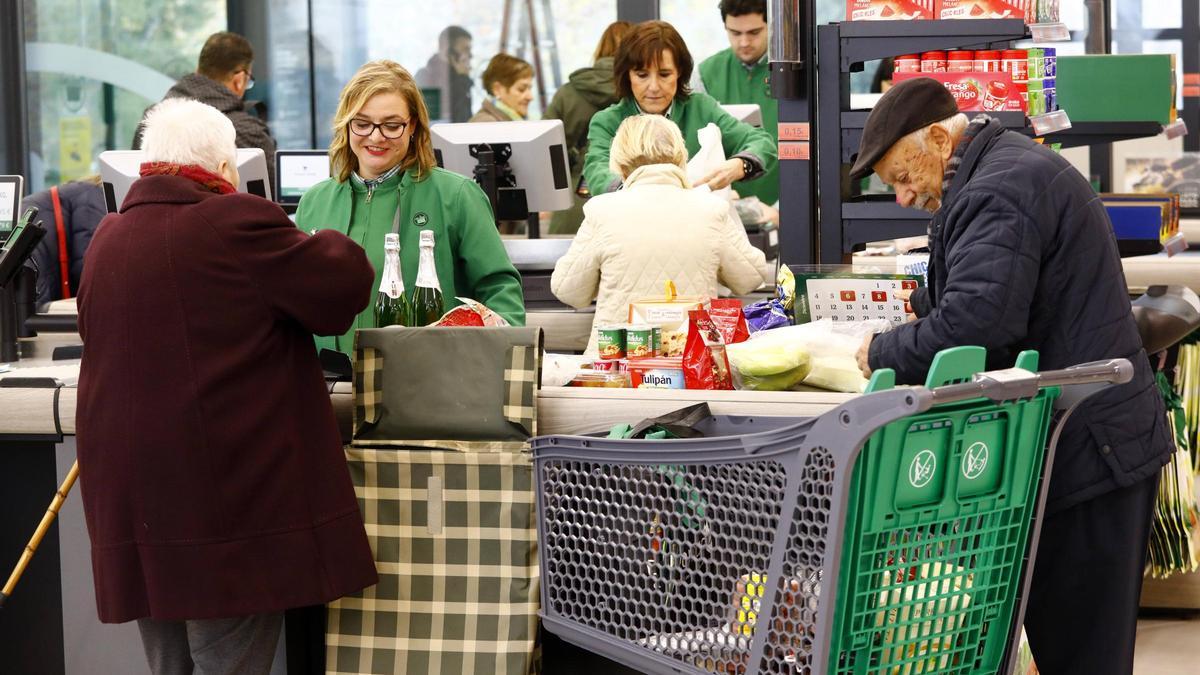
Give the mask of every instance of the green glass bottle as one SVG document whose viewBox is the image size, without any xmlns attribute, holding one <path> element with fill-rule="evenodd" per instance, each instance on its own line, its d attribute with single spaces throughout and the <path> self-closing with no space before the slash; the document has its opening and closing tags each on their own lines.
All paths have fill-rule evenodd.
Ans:
<svg viewBox="0 0 1200 675">
<path fill-rule="evenodd" d="M 413 326 L 427 326 L 439 320 L 444 312 L 444 303 L 436 268 L 434 253 L 434 233 L 428 229 L 420 232 L 420 252 L 418 273 L 412 301 Z"/>
<path fill-rule="evenodd" d="M 384 269 L 375 306 L 375 326 L 380 327 L 394 325 L 411 326 L 412 318 L 412 308 L 404 289 L 399 256 L 400 247 L 398 234 L 388 233 L 385 237 L 384 247 L 385 255 Z"/>
</svg>

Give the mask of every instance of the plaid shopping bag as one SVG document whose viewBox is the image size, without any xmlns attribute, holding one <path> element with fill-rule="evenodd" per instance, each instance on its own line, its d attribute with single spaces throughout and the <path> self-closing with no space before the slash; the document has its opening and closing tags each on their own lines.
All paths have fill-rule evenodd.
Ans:
<svg viewBox="0 0 1200 675">
<path fill-rule="evenodd" d="M 373 446 L 405 443 L 410 439 L 454 439 L 468 441 L 510 441 L 519 445 L 536 434 L 536 402 L 542 359 L 542 334 L 540 329 L 511 327 L 493 328 L 412 328 L 392 327 L 357 331 L 355 341 L 353 443 Z"/>
<path fill-rule="evenodd" d="M 347 446 L 346 454 L 381 583 L 329 604 L 326 634 L 326 670 L 332 675 L 401 673 L 443 675 L 466 673 L 524 675 L 532 672 L 539 600 L 538 555 L 531 458 L 528 452 L 511 452 L 508 443 L 409 442 L 406 449 Z"/>
</svg>

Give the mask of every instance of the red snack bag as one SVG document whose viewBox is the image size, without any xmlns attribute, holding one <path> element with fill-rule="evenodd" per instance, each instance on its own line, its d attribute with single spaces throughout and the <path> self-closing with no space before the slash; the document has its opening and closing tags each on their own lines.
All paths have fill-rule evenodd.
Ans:
<svg viewBox="0 0 1200 675">
<path fill-rule="evenodd" d="M 689 315 L 689 323 L 688 336 L 683 357 L 684 384 L 686 389 L 730 390 L 734 388 L 724 344 L 707 311 L 703 310 L 690 310 Z"/>
<path fill-rule="evenodd" d="M 717 329 L 726 345 L 739 343 L 749 339 L 749 331 L 741 301 L 737 299 L 715 299 L 710 302 L 709 314 L 714 325 Z"/>
<path fill-rule="evenodd" d="M 465 305 L 461 305 L 446 312 L 434 325 L 441 327 L 460 327 L 464 326 L 479 327 L 484 327 L 484 322 L 482 316 L 472 308 Z"/>
<path fill-rule="evenodd" d="M 458 297 L 457 300 L 463 304 L 448 310 L 434 326 L 470 326 L 474 327 L 501 326 L 509 326 L 508 322 L 502 317 L 481 303 L 469 298 Z"/>
</svg>

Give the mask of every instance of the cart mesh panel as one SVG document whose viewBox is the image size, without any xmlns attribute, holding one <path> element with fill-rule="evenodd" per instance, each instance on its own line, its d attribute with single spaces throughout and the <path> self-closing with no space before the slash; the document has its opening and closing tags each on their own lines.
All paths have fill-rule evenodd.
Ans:
<svg viewBox="0 0 1200 675">
<path fill-rule="evenodd" d="M 697 672 L 746 673 L 755 625 L 769 623 L 757 616 L 763 601 L 772 546 L 784 499 L 786 476 L 784 465 L 772 460 L 700 465 L 656 464 L 622 464 L 550 459 L 543 463 L 541 476 L 544 504 L 543 576 L 548 594 L 547 611 L 576 624 L 692 666 Z M 793 531 L 803 544 L 798 559 L 802 568 L 821 557 L 816 545 L 823 537 L 825 515 L 816 512 L 829 490 L 821 487 L 803 499 Z M 792 644 L 803 629 L 781 633 L 777 639 Z M 772 661 L 782 664 L 786 651 L 771 649 Z"/>
<path fill-rule="evenodd" d="M 821 568 L 824 562 L 825 544 L 828 533 L 828 519 L 834 487 L 834 460 L 825 448 L 816 448 L 805 458 L 796 504 L 791 516 L 791 524 L 785 555 L 782 579 L 774 583 L 775 615 L 764 651 L 760 674 L 809 673 L 814 647 L 814 635 L 820 598 Z"/>
</svg>

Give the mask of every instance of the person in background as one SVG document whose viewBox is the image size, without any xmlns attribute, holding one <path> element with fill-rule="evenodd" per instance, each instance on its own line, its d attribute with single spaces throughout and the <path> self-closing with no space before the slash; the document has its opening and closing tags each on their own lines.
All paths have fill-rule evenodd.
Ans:
<svg viewBox="0 0 1200 675">
<path fill-rule="evenodd" d="M 237 192 L 235 126 L 218 110 L 201 102 L 169 98 L 147 114 L 143 141 L 146 160 L 119 213 L 108 215 L 91 242 L 78 299 L 79 331 L 87 345 L 80 365 L 76 430 L 81 493 L 89 536 L 98 616 L 105 624 L 137 620 L 151 671 L 157 675 L 264 675 L 271 670 L 286 609 L 323 604 L 379 582 L 321 369 L 309 336 L 342 332 L 372 297 L 372 268 L 359 246 L 336 231 L 310 235 L 297 230 L 275 203 Z"/>
<path fill-rule="evenodd" d="M 579 193 L 584 158 L 586 154 L 588 125 L 595 113 L 617 102 L 613 76 L 613 58 L 624 35 L 632 25 L 626 21 L 616 21 L 606 28 L 593 54 L 593 65 L 579 69 L 571 73 L 568 81 L 558 89 L 543 115 L 543 119 L 559 119 L 563 121 L 571 173 L 571 185 L 577 189 L 572 209 L 554 212 L 549 229 L 550 234 L 574 234 L 582 223 L 584 198 Z"/>
<path fill-rule="evenodd" d="M 33 206 L 38 208 L 46 233 L 33 252 L 32 257 L 37 270 L 36 301 L 40 305 L 77 295 L 82 274 L 85 254 L 99 224 L 108 213 L 99 175 L 92 175 L 30 195 L 22 201 L 21 211 Z M 64 276 L 61 261 L 65 257 L 68 273 Z M 60 227 L 64 236 L 59 238 Z"/>
<path fill-rule="evenodd" d="M 635 25 L 625 36 L 618 49 L 614 65 L 614 75 L 619 102 L 595 114 L 589 126 L 589 145 L 585 161 L 584 176 L 592 195 L 609 192 L 621 185 L 621 178 L 610 169 L 609 152 L 613 137 L 622 120 L 640 114 L 662 115 L 680 128 L 690 158 L 699 150 L 698 130 L 713 122 L 720 128 L 726 161 L 698 181 L 713 190 L 723 189 L 735 182 L 757 179 L 775 167 L 777 162 L 776 144 L 766 131 L 740 122 L 722 110 L 717 101 L 707 94 L 691 92 L 688 83 L 692 75 L 693 60 L 684 41 L 672 25 L 662 21 L 649 21 Z"/>
<path fill-rule="evenodd" d="M 931 212 L 928 287 L 915 290 L 909 300 L 918 319 L 864 340 L 858 355 L 864 376 L 880 368 L 894 369 L 898 384 L 922 384 L 937 352 L 964 344 L 986 347 L 988 370 L 1011 367 L 1021 350 L 1038 350 L 1042 370 L 1060 369 L 1089 362 L 1123 357 L 1134 365 L 1133 381 L 1107 389 L 1086 400 L 1067 422 L 1055 453 L 1024 625 L 1036 664 L 1043 675 L 1132 673 L 1137 612 L 1160 469 L 1173 451 L 1163 404 L 1131 310 L 1127 286 L 1108 213 L 1087 180 L 1061 156 L 983 114 L 969 121 L 941 83 L 927 77 L 899 82 L 883 95 L 867 119 L 852 179 L 873 172 L 896 190 L 897 203 Z"/>
<path fill-rule="evenodd" d="M 252 71 L 254 56 L 253 46 L 243 36 L 230 32 L 219 32 L 210 36 L 201 49 L 196 72 L 185 76 L 169 89 L 163 99 L 180 98 L 193 99 L 217 108 L 231 120 L 236 131 L 237 148 L 258 148 L 263 150 L 272 187 L 276 186 L 274 174 L 276 143 L 265 121 L 259 114 L 260 106 L 244 101 L 245 94 L 254 86 Z M 144 120 L 138 126 L 133 143 L 133 150 L 142 148 Z"/>
<path fill-rule="evenodd" d="M 485 99 L 480 110 L 470 118 L 469 122 L 492 122 L 519 121 L 528 119 L 528 109 L 533 97 L 532 85 L 533 79 L 533 68 L 527 61 L 500 52 L 491 59 L 481 78 L 485 90 L 491 96 Z"/>
<path fill-rule="evenodd" d="M 498 233 L 488 199 L 473 179 L 436 167 L 427 110 L 413 77 L 400 65 L 387 59 L 365 63 L 343 88 L 334 121 L 329 154 L 333 177 L 315 185 L 301 197 L 295 223 L 304 231 L 331 228 L 346 234 L 364 248 L 375 269 L 376 288 L 384 270 L 384 234 L 397 231 L 400 236 L 402 273 L 405 289 L 414 289 L 418 268 L 420 232 L 430 229 L 435 235 L 436 269 L 447 310 L 459 304 L 457 297 L 468 297 L 483 303 L 514 325 L 524 325 L 524 306 L 521 278 L 510 261 Z M 334 337 L 317 337 L 317 346 L 352 354 L 356 329 L 375 327 L 372 309 L 360 312 L 349 329 Z"/>
<path fill-rule="evenodd" d="M 686 175 L 687 150 L 678 127 L 660 115 L 634 115 L 621 123 L 610 149 L 611 171 L 622 178 L 624 189 L 590 199 L 584 206 L 585 219 L 566 254 L 558 260 L 551 278 L 551 291 L 564 303 L 581 309 L 595 300 L 597 305 L 586 354 L 596 355 L 596 327 L 626 322 L 629 302 L 660 293 L 667 280 L 674 281 L 681 294 L 717 297 L 720 283 L 740 295 L 760 287 L 768 277 L 764 253 L 751 245 L 741 224 L 733 220 L 727 202 L 715 195 L 692 190 Z"/>
<path fill-rule="evenodd" d="M 730 47 L 719 52 L 701 62 L 698 68 L 702 90 L 723 104 L 757 104 L 761 110 L 762 126 L 777 145 L 778 139 L 778 102 L 771 96 L 769 80 L 767 7 L 766 0 L 720 0 L 720 12 Z M 779 196 L 779 181 L 778 166 L 776 163 L 759 178 L 734 184 L 733 188 L 741 197 L 756 196 L 766 205 L 775 205 Z"/>
<path fill-rule="evenodd" d="M 473 84 L 470 74 L 473 38 L 471 33 L 461 26 L 453 25 L 446 27 L 439 35 L 438 50 L 416 74 L 416 80 L 422 88 L 437 90 L 440 94 L 438 119 L 453 122 L 466 122 L 471 116 L 471 91 Z"/>
</svg>

